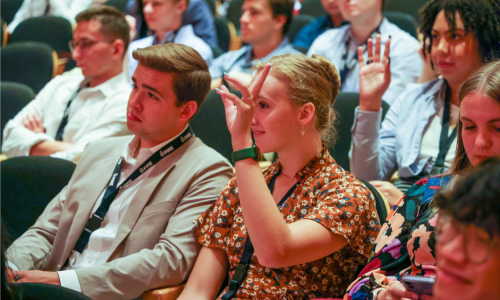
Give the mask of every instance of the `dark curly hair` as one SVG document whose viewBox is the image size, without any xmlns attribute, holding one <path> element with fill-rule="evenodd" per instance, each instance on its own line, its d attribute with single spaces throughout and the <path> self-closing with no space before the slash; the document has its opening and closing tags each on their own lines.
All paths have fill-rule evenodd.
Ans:
<svg viewBox="0 0 500 300">
<path fill-rule="evenodd" d="M 461 16 L 464 24 L 466 35 L 471 31 L 478 42 L 483 62 L 484 63 L 500 59 L 500 1 L 496 0 L 434 0 L 427 3 L 420 11 L 422 17 L 420 31 L 424 35 L 423 42 L 424 54 L 429 53 L 432 46 L 432 29 L 436 18 L 440 11 L 444 10 L 450 29 L 455 30 L 456 22 L 456 15 L 457 11 Z"/>
<path fill-rule="evenodd" d="M 438 193 L 434 198 L 432 203 L 440 209 L 440 214 L 444 213 L 449 215 L 460 223 L 475 225 L 486 230 L 490 235 L 490 237 L 500 234 L 500 157 L 491 157 L 482 163 L 472 171 L 459 178 L 452 188 L 444 192 Z"/>
</svg>

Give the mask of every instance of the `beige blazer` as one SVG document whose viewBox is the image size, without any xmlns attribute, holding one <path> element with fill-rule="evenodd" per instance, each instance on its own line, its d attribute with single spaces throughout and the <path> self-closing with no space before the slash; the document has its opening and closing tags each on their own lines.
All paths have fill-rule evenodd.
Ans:
<svg viewBox="0 0 500 300">
<path fill-rule="evenodd" d="M 200 249 L 193 221 L 215 201 L 225 185 L 233 175 L 231 166 L 221 155 L 201 142 L 199 138 L 192 138 L 180 148 L 160 161 L 143 181 L 139 190 L 132 200 L 125 214 L 112 246 L 112 253 L 107 263 L 75 270 L 84 294 L 94 299 L 129 299 L 139 297 L 144 291 L 163 286 L 178 285 L 186 280 Z M 13 243 L 7 252 L 7 259 L 23 270 L 38 270 L 57 271 L 61 270 L 83 229 L 98 198 L 108 183 L 116 163 L 131 137 L 130 136 L 105 139 L 91 143 L 87 146 L 69 183 L 48 205 L 43 213 L 29 230 Z"/>
</svg>

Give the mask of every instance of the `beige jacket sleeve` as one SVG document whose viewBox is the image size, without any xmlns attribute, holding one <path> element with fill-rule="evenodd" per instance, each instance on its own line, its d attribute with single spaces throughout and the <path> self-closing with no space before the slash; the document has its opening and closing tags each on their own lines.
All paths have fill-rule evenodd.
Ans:
<svg viewBox="0 0 500 300">
<path fill-rule="evenodd" d="M 144 249 L 140 252 L 99 265 L 87 268 L 76 269 L 76 271 L 83 293 L 93 299 L 129 299 L 138 297 L 145 291 L 159 287 L 176 285 L 180 284 L 186 280 L 193 266 L 201 246 L 197 242 L 196 230 L 193 221 L 211 205 L 218 197 L 223 187 L 232 176 L 232 171 L 229 165 L 221 159 L 219 163 L 200 170 L 192 180 L 183 197 L 179 202 L 171 218 L 165 231 L 156 245 L 153 249 Z"/>
</svg>

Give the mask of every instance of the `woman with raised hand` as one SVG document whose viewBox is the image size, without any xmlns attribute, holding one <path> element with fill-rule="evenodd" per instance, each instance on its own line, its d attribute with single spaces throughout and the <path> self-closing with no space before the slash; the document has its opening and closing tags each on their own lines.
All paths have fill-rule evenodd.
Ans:
<svg viewBox="0 0 500 300">
<path fill-rule="evenodd" d="M 403 275 L 430 276 L 436 276 L 435 242 L 435 234 L 437 217 L 432 200 L 437 191 L 453 186 L 454 181 L 467 171 L 473 169 L 486 159 L 490 157 L 500 157 L 500 87 L 500 60 L 483 66 L 464 83 L 459 93 L 460 113 L 457 129 L 457 144 L 455 160 L 448 174 L 444 175 L 423 178 L 410 188 L 397 203 L 389 215 L 388 222 L 384 224 L 373 248 L 370 259 L 367 265 L 361 272 L 357 280 L 351 284 L 343 299 L 347 300 L 373 299 L 382 300 L 418 299 L 418 295 L 406 290 L 400 281 Z M 429 296 L 422 296 L 421 299 L 433 299 Z"/>
<path fill-rule="evenodd" d="M 451 165 L 455 156 L 456 140 L 456 128 L 459 106 L 458 93 L 463 82 L 485 63 L 500 58 L 500 2 L 496 0 L 436 0 L 430 2 L 423 8 L 421 31 L 424 37 L 424 53 L 431 56 L 433 65 L 442 77 L 426 83 L 409 85 L 406 90 L 392 105 L 381 125 L 381 109 L 382 97 L 391 80 L 390 73 L 389 53 L 381 55 L 379 38 L 373 52 L 371 40 L 368 44 L 368 61 L 364 62 L 360 54 L 360 104 L 355 114 L 355 123 L 352 130 L 351 172 L 360 179 L 368 180 L 384 194 L 392 206 L 411 185 L 424 176 L 444 173 Z M 392 184 L 389 180 L 397 170 L 400 178 Z"/>
<path fill-rule="evenodd" d="M 308 299 L 331 295 L 341 296 L 354 276 L 365 263 L 380 228 L 373 197 L 368 188 L 336 164 L 328 152 L 326 144 L 334 115 L 332 107 L 339 90 L 339 76 L 333 64 L 322 56 L 281 55 L 273 58 L 266 64 L 260 63 L 255 66 L 256 75 L 250 87 L 226 75 L 226 80 L 236 84 L 244 98 L 239 98 L 223 87 L 218 91 L 224 102 L 228 127 L 231 134 L 236 177 L 227 184 L 217 201 L 196 221 L 201 252 L 180 299 Z M 257 161 L 259 150 L 263 153 L 277 152 L 278 160 L 262 172 Z M 217 296 L 224 280 L 229 274 L 229 285 Z M 256 145 L 252 141 L 252 130 Z"/>
</svg>

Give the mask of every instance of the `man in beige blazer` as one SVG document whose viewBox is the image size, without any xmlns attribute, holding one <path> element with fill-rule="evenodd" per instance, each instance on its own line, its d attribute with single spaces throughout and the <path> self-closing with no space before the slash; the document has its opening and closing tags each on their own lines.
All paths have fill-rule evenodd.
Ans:
<svg viewBox="0 0 500 300">
<path fill-rule="evenodd" d="M 69 183 L 50 203 L 34 225 L 7 250 L 8 265 L 14 270 L 8 280 L 16 282 L 41 282 L 60 285 L 79 291 L 93 299 L 130 299 L 140 297 L 144 291 L 162 286 L 177 285 L 185 281 L 194 263 L 200 247 L 196 239 L 196 231 L 192 222 L 214 202 L 224 186 L 232 176 L 232 169 L 224 158 L 189 132 L 189 121 L 201 105 L 209 90 L 211 78 L 206 63 L 194 49 L 180 44 L 166 44 L 136 50 L 134 56 L 140 63 L 133 76 L 134 84 L 127 108 L 127 125 L 133 136 L 105 139 L 91 143 L 87 146 Z M 87 229 L 89 220 L 108 198 L 106 191 L 114 185 L 117 179 L 118 192 L 99 226 L 91 233 L 85 248 L 79 253 L 75 244 Z M 160 153 L 161 158 L 157 163 L 151 160 L 155 153 Z M 141 174 L 129 184 L 135 174 Z"/>
</svg>

